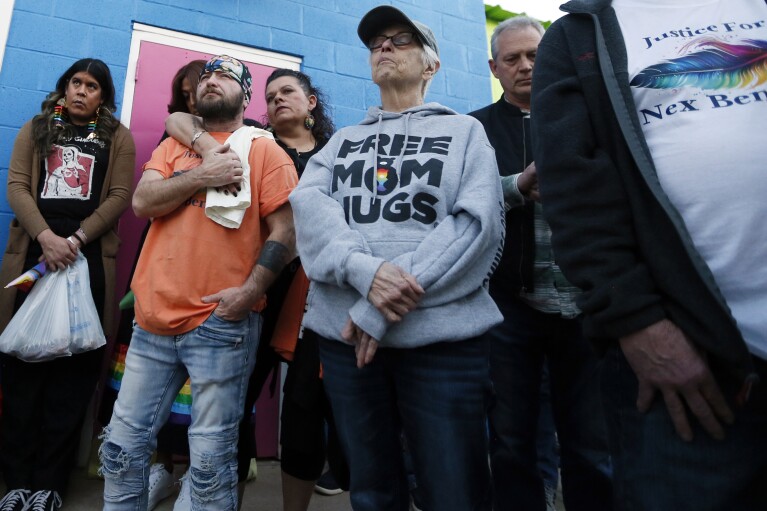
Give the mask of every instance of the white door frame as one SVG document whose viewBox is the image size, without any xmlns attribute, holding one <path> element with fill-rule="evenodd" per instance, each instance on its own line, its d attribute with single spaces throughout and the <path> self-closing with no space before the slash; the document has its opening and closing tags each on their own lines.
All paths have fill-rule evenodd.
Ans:
<svg viewBox="0 0 767 511">
<path fill-rule="evenodd" d="M 219 40 L 161 28 L 136 22 L 134 22 L 124 90 L 124 94 L 120 119 L 123 124 L 130 127 L 140 47 L 141 42 L 146 41 L 205 53 L 226 54 L 239 59 L 277 68 L 285 68 L 300 70 L 302 59 L 298 57 Z"/>
<path fill-rule="evenodd" d="M 0 4 L 0 72 L 2 69 L 2 65 L 7 41 L 10 29 L 15 0 L 3 0 Z"/>
</svg>

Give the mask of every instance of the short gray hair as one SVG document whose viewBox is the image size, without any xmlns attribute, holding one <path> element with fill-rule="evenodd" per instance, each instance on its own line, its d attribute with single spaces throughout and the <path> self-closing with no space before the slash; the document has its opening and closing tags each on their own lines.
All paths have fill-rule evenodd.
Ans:
<svg viewBox="0 0 767 511">
<path fill-rule="evenodd" d="M 542 36 L 545 30 L 540 22 L 527 16 L 517 16 L 503 21 L 497 25 L 492 34 L 490 43 L 492 60 L 496 60 L 498 55 L 497 40 L 501 33 L 508 30 L 521 30 L 527 28 L 533 28 Z"/>
<path fill-rule="evenodd" d="M 436 70 L 437 65 L 440 61 L 439 57 L 434 49 L 429 46 L 423 45 L 422 48 L 423 51 L 422 56 L 422 60 L 427 69 L 431 67 Z M 422 91 L 423 96 L 425 97 L 427 91 L 431 81 L 434 75 L 425 82 Z"/>
</svg>

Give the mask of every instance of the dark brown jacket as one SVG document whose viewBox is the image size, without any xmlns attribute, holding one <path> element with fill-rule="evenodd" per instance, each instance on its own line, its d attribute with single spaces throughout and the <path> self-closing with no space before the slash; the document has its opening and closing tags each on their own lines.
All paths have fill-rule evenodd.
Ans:
<svg viewBox="0 0 767 511">
<path fill-rule="evenodd" d="M 130 203 L 133 181 L 135 158 L 135 145 L 128 129 L 120 124 L 111 143 L 108 168 L 98 208 L 82 222 L 81 227 L 91 243 L 100 239 L 105 277 L 105 298 L 103 324 L 105 335 L 110 335 L 114 324 L 116 298 L 115 293 L 116 266 L 115 259 L 120 243 L 117 233 L 117 224 L 120 216 Z M 0 269 L 0 284 L 5 285 L 26 270 L 23 266 L 30 242 L 49 226 L 37 207 L 36 196 L 40 175 L 40 157 L 34 147 L 32 136 L 32 125 L 30 120 L 20 130 L 16 138 L 8 172 L 7 197 L 15 216 L 10 225 L 8 241 Z M 0 332 L 5 329 L 12 316 L 17 288 L 0 289 Z"/>
</svg>

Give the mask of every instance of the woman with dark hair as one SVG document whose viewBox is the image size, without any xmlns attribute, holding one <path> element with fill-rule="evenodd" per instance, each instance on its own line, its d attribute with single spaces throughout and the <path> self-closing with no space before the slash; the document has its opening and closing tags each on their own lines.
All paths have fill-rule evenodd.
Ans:
<svg viewBox="0 0 767 511">
<path fill-rule="evenodd" d="M 317 341 L 314 333 L 304 330 L 299 340 L 301 313 L 291 318 L 285 314 L 284 299 L 290 288 L 309 288 L 298 258 L 285 269 L 277 282 L 270 288 L 269 303 L 265 309 L 261 340 L 262 346 L 269 342 L 289 364 L 285 382 L 281 426 L 283 501 L 283 511 L 305 511 L 308 507 L 315 484 L 323 470 L 327 454 L 330 463 L 339 479 L 344 480 L 348 478 L 346 465 L 337 443 L 329 407 L 322 387 Z M 294 161 L 299 177 L 311 157 L 322 149 L 334 132 L 334 126 L 323 94 L 305 73 L 288 69 L 275 69 L 267 79 L 265 89 L 268 129 L 273 132 L 276 141 Z M 167 131 L 179 141 L 191 141 L 193 135 L 202 129 L 199 120 L 189 115 L 173 114 L 166 121 Z M 246 401 L 246 419 L 264 381 L 258 374 L 263 358 L 269 356 L 260 348 Z M 244 433 L 247 429 L 241 428 L 238 457 L 240 461 L 239 480 L 244 483 L 252 450 L 251 441 Z M 194 148 L 203 154 L 218 145 L 211 136 L 204 134 L 197 137 Z M 325 419 L 330 423 L 329 445 L 326 450 Z M 299 299 L 298 310 L 302 313 L 305 300 L 305 291 Z M 282 332 L 288 332 L 287 339 L 283 338 Z"/>
<path fill-rule="evenodd" d="M 96 59 L 83 59 L 74 63 L 59 79 L 55 89 L 43 101 L 41 112 L 21 128 L 16 139 L 8 171 L 7 196 L 15 217 L 11 223 L 8 242 L 0 270 L 0 282 L 7 282 L 43 260 L 49 271 L 63 270 L 74 262 L 80 251 L 87 259 L 93 298 L 106 335 L 110 334 L 113 326 L 115 295 L 115 257 L 120 241 L 116 233 L 118 219 L 130 202 L 136 148 L 129 131 L 115 117 L 115 91 L 110 71 L 105 63 Z M 3 400 L 0 460 L 8 492 L 0 502 L 0 510 L 42 509 L 59 510 L 78 446 L 80 430 L 99 375 L 104 349 L 100 349 L 46 362 L 28 363 L 7 355 L 1 355 Z M 4 329 L 26 297 L 12 288 L 0 290 L 0 329 Z M 61 172 L 69 190 L 45 186 L 55 171 Z"/>
<path fill-rule="evenodd" d="M 196 90 L 199 79 L 206 62 L 205 60 L 194 60 L 181 67 L 176 73 L 171 84 L 171 101 L 168 107 L 168 113 L 171 114 L 177 112 L 196 113 Z"/>
<path fill-rule="evenodd" d="M 294 164 L 299 154 L 304 154 L 303 161 L 298 161 L 297 169 L 300 175 L 308 159 L 322 147 L 333 134 L 335 130 L 332 119 L 328 115 L 324 94 L 312 84 L 310 77 L 302 72 L 283 68 L 272 72 L 266 82 L 265 97 L 267 104 L 267 124 L 273 132 L 277 141 L 294 159 Z"/>
</svg>

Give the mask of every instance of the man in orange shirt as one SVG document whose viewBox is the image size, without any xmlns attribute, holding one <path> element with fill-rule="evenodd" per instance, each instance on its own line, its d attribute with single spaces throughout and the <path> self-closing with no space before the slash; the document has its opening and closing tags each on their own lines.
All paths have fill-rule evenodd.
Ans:
<svg viewBox="0 0 767 511">
<path fill-rule="evenodd" d="M 229 56 L 215 56 L 205 65 L 197 91 L 197 104 L 204 128 L 222 145 L 201 157 L 192 149 L 201 132 L 195 133 L 188 148 L 170 137 L 160 144 L 146 165 L 132 202 L 137 217 L 154 218 L 131 284 L 136 297 L 136 325 L 126 360 L 121 388 L 100 453 L 105 484 L 104 510 L 146 509 L 150 455 L 156 444 L 156 434 L 169 415 L 173 399 L 189 376 L 192 390 L 192 422 L 189 429 L 191 497 L 194 509 L 237 509 L 237 475 L 236 444 L 248 379 L 253 367 L 267 288 L 295 254 L 292 214 L 287 197 L 298 181 L 295 169 L 287 154 L 261 130 L 243 126 L 243 112 L 249 101 L 251 80 L 247 66 Z M 205 207 L 236 198 L 247 205 L 236 221 L 219 222 Z"/>
</svg>

